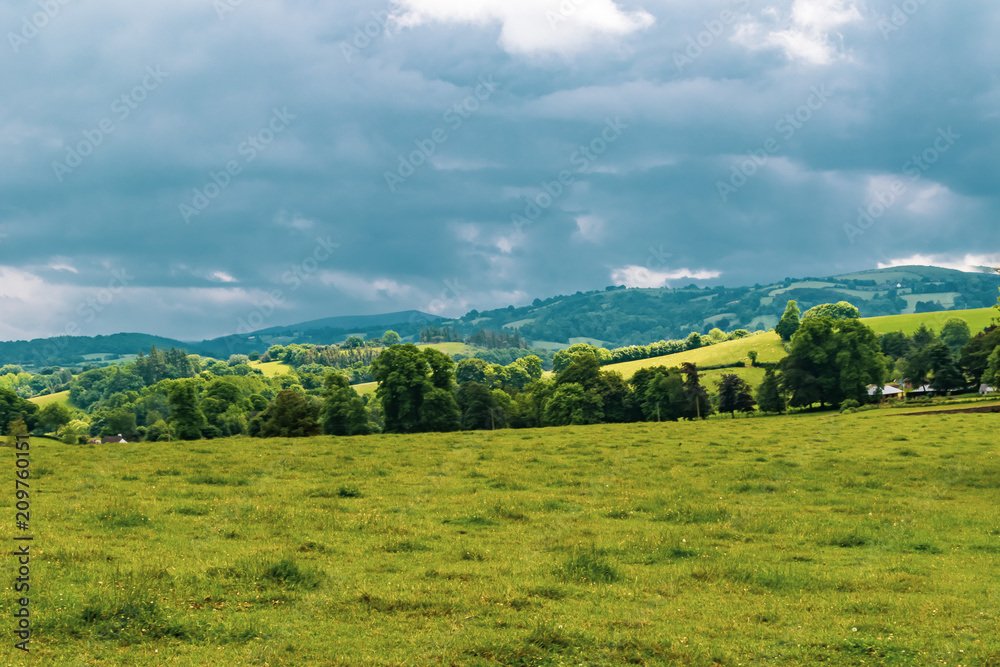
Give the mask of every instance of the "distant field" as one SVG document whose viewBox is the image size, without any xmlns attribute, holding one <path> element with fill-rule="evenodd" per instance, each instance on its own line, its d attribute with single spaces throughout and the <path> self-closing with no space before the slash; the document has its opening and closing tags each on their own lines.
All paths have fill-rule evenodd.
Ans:
<svg viewBox="0 0 1000 667">
<path fill-rule="evenodd" d="M 716 344 L 711 346 L 685 352 L 649 359 L 626 362 L 604 366 L 602 370 L 619 371 L 624 377 L 629 378 L 640 368 L 655 366 L 677 366 L 686 362 L 694 363 L 700 366 L 708 366 L 733 363 L 741 361 L 749 362 L 748 352 L 755 349 L 758 353 L 758 362 L 778 362 L 786 355 L 779 337 L 773 332 L 760 333 L 741 339 Z"/>
<path fill-rule="evenodd" d="M 240 438 L 187 443 L 68 446 L 38 439 L 32 445 L 31 554 L 32 657 L 12 664 L 357 666 L 442 665 L 497 667 L 716 665 L 995 665 L 1000 663 L 1000 451 L 996 415 L 891 416 L 877 411 L 858 413 L 469 433 L 263 440 Z M 0 605 L 10 619 L 16 595 L 9 581 L 0 591 Z M 0 514 L 15 516 L 13 491 L 0 495 Z M 0 449 L 0 466 L 14 470 L 14 450 Z"/>
<path fill-rule="evenodd" d="M 423 344 L 416 345 L 420 348 L 432 348 L 449 355 L 460 354 L 464 354 L 472 357 L 481 349 L 457 342 L 449 342 L 447 343 Z"/>
<path fill-rule="evenodd" d="M 922 323 L 939 333 L 947 319 L 956 318 L 965 320 L 974 334 L 989 326 L 993 318 L 1000 315 L 994 307 L 981 309 L 952 311 L 917 314 L 898 315 L 863 319 L 862 321 L 878 333 L 887 333 L 900 330 L 907 334 L 912 334 L 919 328 Z"/>
<path fill-rule="evenodd" d="M 253 368 L 258 369 L 267 377 L 273 377 L 290 373 L 294 370 L 291 366 L 283 362 L 261 362 L 258 361 L 247 364 Z"/>
<path fill-rule="evenodd" d="M 56 393 L 28 399 L 30 402 L 34 403 L 40 407 L 43 407 L 52 403 L 60 403 L 67 406 L 70 406 L 69 391 Z"/>
<path fill-rule="evenodd" d="M 351 386 L 359 396 L 363 396 L 367 394 L 372 394 L 376 391 L 378 383 L 376 382 L 369 383 L 364 383 Z"/>
</svg>

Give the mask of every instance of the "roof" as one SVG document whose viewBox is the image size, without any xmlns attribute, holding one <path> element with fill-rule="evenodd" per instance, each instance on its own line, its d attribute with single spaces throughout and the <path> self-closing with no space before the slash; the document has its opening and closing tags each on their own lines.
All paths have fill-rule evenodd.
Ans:
<svg viewBox="0 0 1000 667">
<path fill-rule="evenodd" d="M 882 387 L 882 396 L 892 396 L 901 394 L 905 393 L 902 390 L 890 385 L 885 385 L 887 386 Z M 870 396 L 874 396 L 879 388 L 875 387 L 871 387 L 868 392 Z"/>
</svg>

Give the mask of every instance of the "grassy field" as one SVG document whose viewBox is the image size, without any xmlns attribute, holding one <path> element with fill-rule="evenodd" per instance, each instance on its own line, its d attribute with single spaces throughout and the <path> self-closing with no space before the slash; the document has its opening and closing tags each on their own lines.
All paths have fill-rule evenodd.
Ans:
<svg viewBox="0 0 1000 667">
<path fill-rule="evenodd" d="M 700 366 L 708 366 L 735 363 L 741 361 L 749 362 L 748 352 L 755 349 L 758 353 L 758 362 L 777 362 L 786 356 L 779 337 L 772 331 L 685 352 L 649 359 L 606 365 L 602 370 L 619 371 L 625 378 L 630 378 L 638 369 L 653 366 L 677 366 L 686 362 L 695 363 Z"/>
<path fill-rule="evenodd" d="M 251 368 L 259 369 L 265 377 L 275 377 L 279 375 L 287 374 L 293 371 L 293 367 L 283 362 L 265 362 L 255 361 L 248 364 Z"/>
<path fill-rule="evenodd" d="M 43 396 L 36 397 L 28 399 L 31 402 L 37 404 L 40 408 L 52 403 L 61 403 L 66 406 L 71 408 L 68 389 L 67 391 L 55 393 Z"/>
<path fill-rule="evenodd" d="M 418 344 L 417 347 L 421 348 L 432 348 L 449 355 L 462 354 L 472 357 L 482 349 L 457 342 L 450 342 L 448 343 L 422 344 Z"/>
<path fill-rule="evenodd" d="M 827 415 L 438 435 L 258 440 L 78 447 L 37 440 L 33 443 L 31 601 L 36 632 L 30 657 L 8 653 L 8 664 L 83 665 L 586 665 L 715 665 L 766 664 L 1000 665 L 1000 448 L 995 437 L 998 415 L 889 416 L 887 410 L 845 415 Z M 13 609 L 12 569 L 6 568 L 2 608 Z M 0 499 L 4 517 L 15 518 L 10 484 Z M 6 447 L 0 457 L 12 474 L 14 451 Z M 8 643 L 12 619 L 4 613 Z"/>
<path fill-rule="evenodd" d="M 998 314 L 995 308 L 979 309 L 890 316 L 862 319 L 865 323 L 878 333 L 885 333 L 900 331 L 911 335 L 923 324 L 939 333 L 944 325 L 949 319 L 956 318 L 965 320 L 974 334 L 985 329 Z"/>
<path fill-rule="evenodd" d="M 357 392 L 359 396 L 363 396 L 367 394 L 374 394 L 377 388 L 378 384 L 377 382 L 372 382 L 368 383 L 364 383 L 351 386 Z"/>
</svg>

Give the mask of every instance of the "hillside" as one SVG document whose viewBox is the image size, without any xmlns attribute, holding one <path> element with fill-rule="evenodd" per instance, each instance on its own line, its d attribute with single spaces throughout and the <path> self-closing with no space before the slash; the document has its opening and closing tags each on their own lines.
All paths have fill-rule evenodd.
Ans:
<svg viewBox="0 0 1000 667">
<path fill-rule="evenodd" d="M 387 329 L 395 330 L 407 341 L 418 342 L 421 329 L 442 325 L 467 338 L 482 329 L 495 332 L 516 330 L 536 347 L 555 350 L 577 342 L 589 342 L 611 348 L 684 338 L 692 331 L 706 333 L 712 329 L 766 331 L 774 327 L 790 299 L 796 300 L 803 311 L 816 305 L 846 300 L 855 304 L 866 319 L 938 311 L 933 322 L 944 322 L 952 311 L 992 307 L 997 301 L 1000 275 L 963 272 L 933 267 L 913 266 L 874 270 L 823 278 L 788 279 L 768 286 L 632 289 L 609 287 L 604 290 L 535 300 L 531 305 L 481 312 L 474 310 L 457 320 L 445 321 L 417 310 L 369 316 L 333 317 L 197 342 L 187 342 L 143 334 L 118 334 L 111 336 L 60 338 L 0 343 L 0 364 L 17 364 L 28 367 L 81 365 L 88 355 L 113 355 L 103 363 L 155 347 L 186 349 L 189 353 L 225 359 L 234 354 L 262 353 L 272 345 L 337 343 L 354 334 L 369 338 L 381 336 Z M 982 313 L 969 315 L 972 328 L 981 329 Z M 872 326 L 911 326 L 885 324 L 879 319 Z"/>
<path fill-rule="evenodd" d="M 759 333 L 746 338 L 720 343 L 710 346 L 671 355 L 604 366 L 603 370 L 620 372 L 626 379 L 631 377 L 636 371 L 644 367 L 661 366 L 679 366 L 683 363 L 693 363 L 701 367 L 745 362 L 749 365 L 748 351 L 754 350 L 758 352 L 758 362 L 778 362 L 786 355 L 779 336 L 772 331 Z"/>
<path fill-rule="evenodd" d="M 604 290 L 540 300 L 521 308 L 512 307 L 484 312 L 472 311 L 458 321 L 460 326 L 479 326 L 494 330 L 516 327 L 525 338 L 551 346 L 568 345 L 573 339 L 588 338 L 605 342 L 609 346 L 643 345 L 656 340 L 682 339 L 693 331 L 704 333 L 715 327 L 728 331 L 743 328 L 753 331 L 773 329 L 789 300 L 796 300 L 803 311 L 817 305 L 845 300 L 857 305 L 864 318 L 949 310 L 988 308 L 997 303 L 1000 275 L 985 273 L 968 273 L 934 267 L 911 266 L 867 271 L 826 278 L 787 279 L 780 283 L 765 286 L 731 287 L 636 289 L 609 287 Z"/>
</svg>

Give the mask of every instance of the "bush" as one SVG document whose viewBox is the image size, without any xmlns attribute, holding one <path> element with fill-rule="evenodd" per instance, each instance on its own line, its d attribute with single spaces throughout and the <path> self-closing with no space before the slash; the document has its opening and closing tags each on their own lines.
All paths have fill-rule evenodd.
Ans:
<svg viewBox="0 0 1000 667">
<path fill-rule="evenodd" d="M 860 406 L 860 404 L 858 401 L 854 399 L 847 399 L 842 402 L 840 406 L 840 410 L 843 414 L 845 411 L 854 409 L 855 413 Z"/>
</svg>

